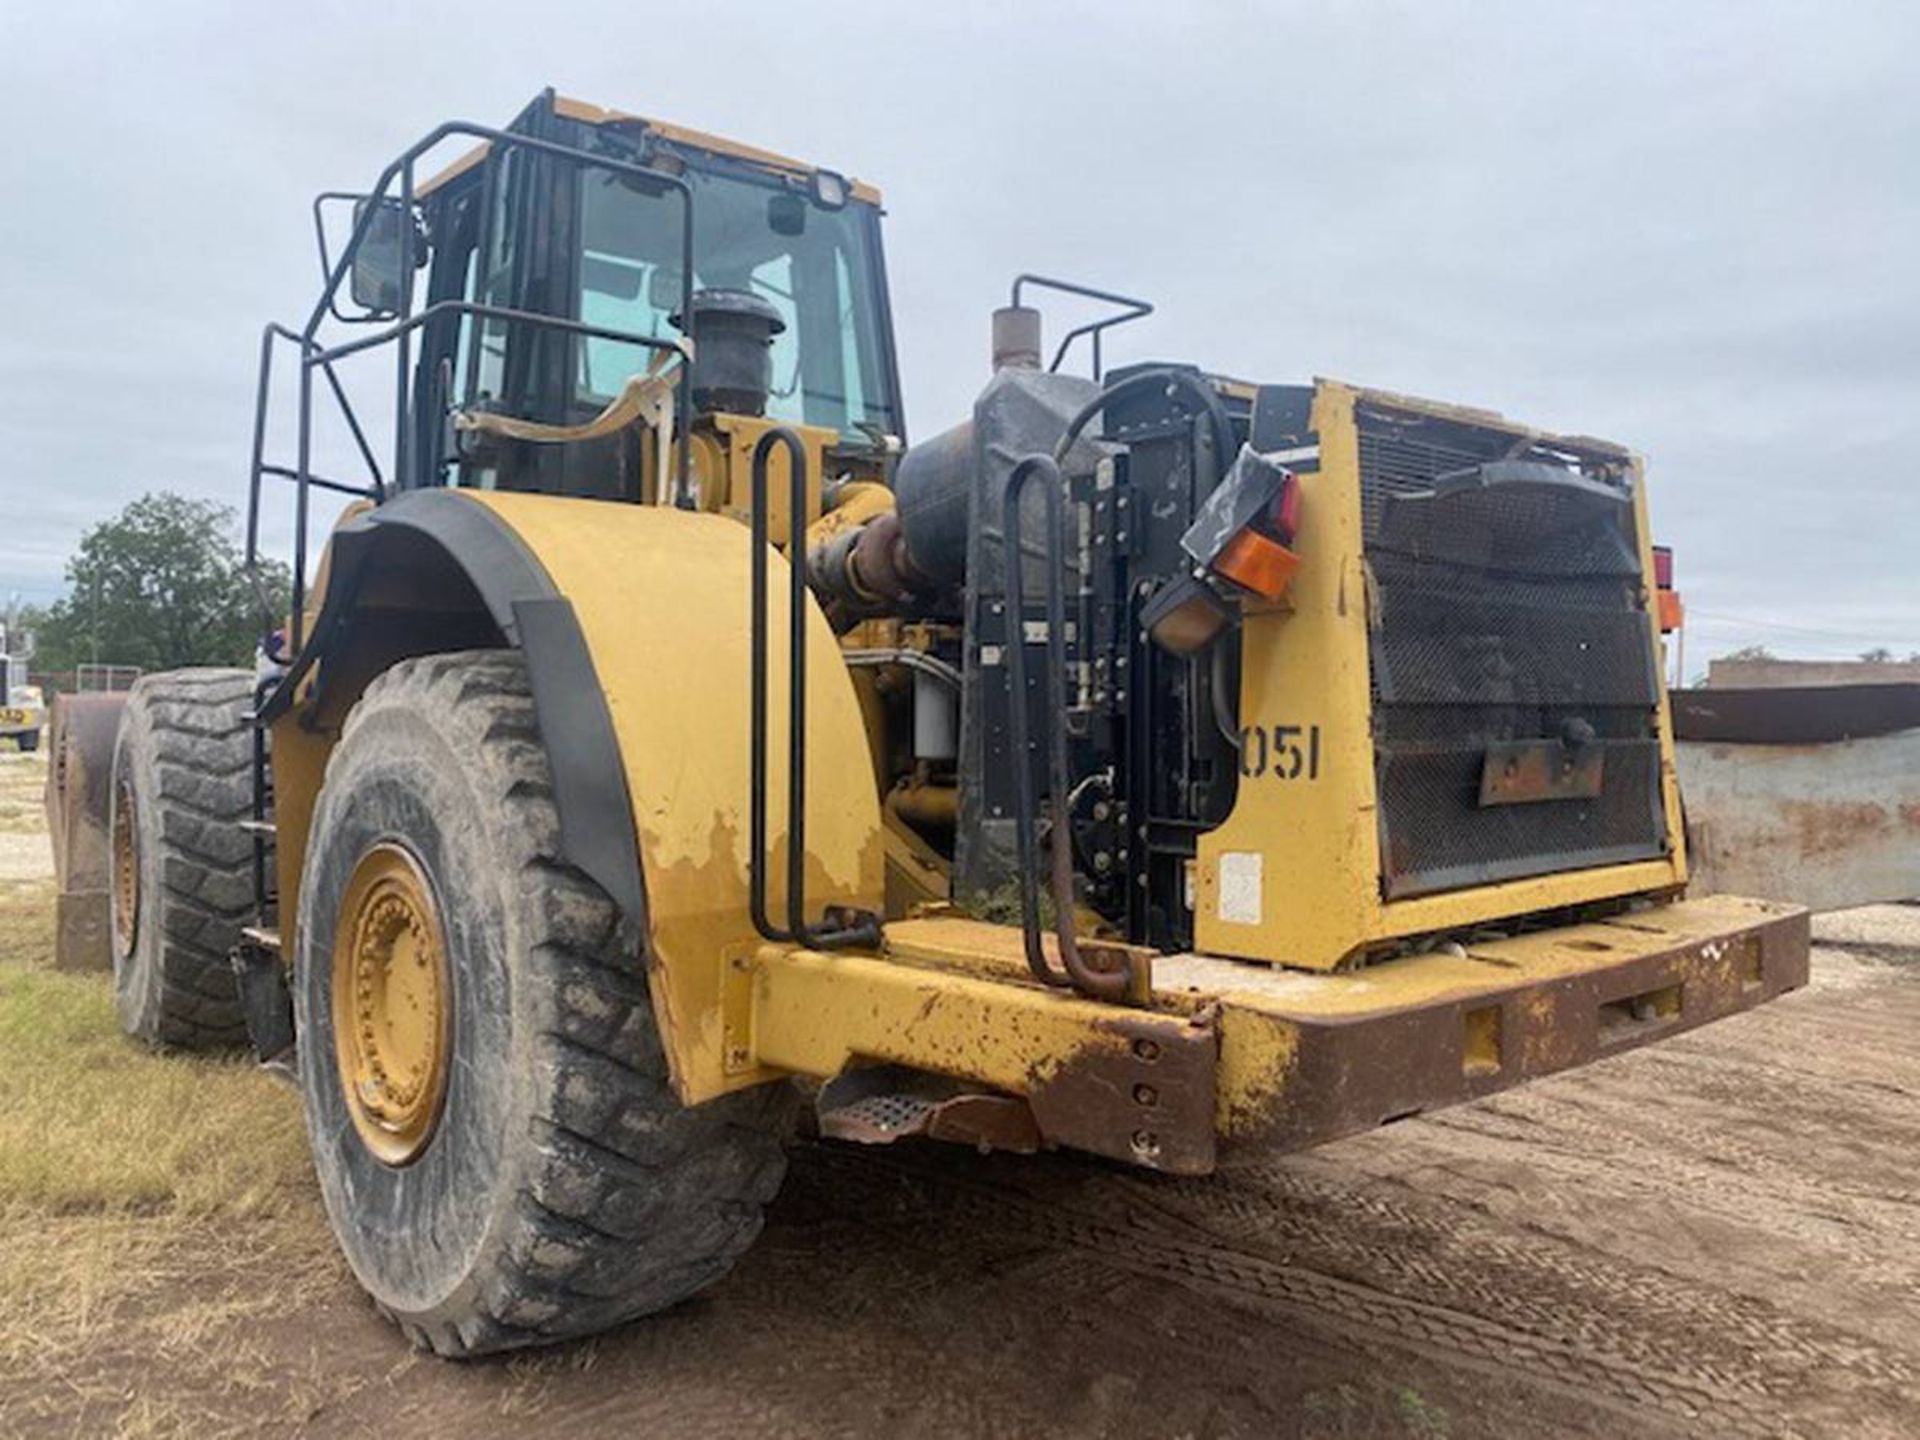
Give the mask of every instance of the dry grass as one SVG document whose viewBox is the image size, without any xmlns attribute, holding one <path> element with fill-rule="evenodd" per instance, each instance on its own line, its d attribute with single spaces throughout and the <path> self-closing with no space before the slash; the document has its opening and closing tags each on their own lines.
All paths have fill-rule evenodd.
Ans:
<svg viewBox="0 0 1920 1440">
<path fill-rule="evenodd" d="M 9 797 L 0 799 L 0 833 L 38 833 L 44 824 L 41 804 L 37 798 L 18 799 Z"/>
<path fill-rule="evenodd" d="M 11 964 L 0 969 L 0 1122 L 0 1207 L 10 1214 L 24 1207 L 53 1215 L 171 1212 L 183 1216 L 249 1219 L 286 1209 L 289 1176 L 298 1176 L 306 1154 L 295 1096 L 248 1065 L 152 1055 L 119 1035 L 105 977 L 69 975 Z"/>
<path fill-rule="evenodd" d="M 46 843 L 43 802 L 46 767 L 44 754 L 24 754 L 0 748 L 0 886 L 52 876 L 52 859 Z"/>
<path fill-rule="evenodd" d="M 0 881 L 0 1297 L 0 1433 L 217 1434 L 269 1421 L 282 1430 L 343 1391 L 338 1377 L 278 1374 L 248 1334 L 251 1324 L 313 1296 L 337 1293 L 342 1269 L 318 1209 L 296 1096 L 242 1058 L 201 1059 L 158 1055 L 122 1037 L 114 1020 L 110 977 L 51 971 L 53 889 L 50 880 Z M 0 807 L 37 794 L 44 767 L 35 759 L 0 765 Z M 163 1363 L 174 1384 L 132 1386 L 111 1355 Z M 248 1418 L 229 1425 L 216 1419 L 221 1410 Z"/>
</svg>

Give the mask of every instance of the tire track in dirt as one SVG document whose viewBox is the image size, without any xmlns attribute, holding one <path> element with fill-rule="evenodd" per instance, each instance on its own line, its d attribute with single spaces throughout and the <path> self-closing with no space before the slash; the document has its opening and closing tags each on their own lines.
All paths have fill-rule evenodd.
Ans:
<svg viewBox="0 0 1920 1440">
<path fill-rule="evenodd" d="M 1786 1033 L 1782 1067 L 1766 1063 L 1775 1036 L 1713 1032 L 1734 1063 L 1675 1044 L 1408 1124 L 1429 1191 L 1339 1160 L 1341 1146 L 1311 1156 L 1261 1160 L 1193 1181 L 1043 1162 L 980 1165 L 934 1154 L 820 1155 L 835 1185 L 903 1219 L 916 1212 L 954 1234 L 1015 1233 L 1280 1319 L 1369 1353 L 1382 1346 L 1539 1387 L 1649 1423 L 1655 1416 L 1688 1430 L 1710 1415 L 1714 1433 L 1823 1433 L 1867 1417 L 1920 1413 L 1920 1357 L 1869 1298 L 1876 1287 L 1911 1310 L 1920 1195 L 1903 1185 L 1876 1185 L 1858 1147 L 1893 1147 L 1912 1130 L 1910 1051 L 1864 1088 L 1859 1072 L 1824 1074 L 1794 1068 L 1798 1057 L 1830 1053 L 1807 1034 L 1898 1033 L 1908 1012 L 1920 1021 L 1920 989 L 1904 982 L 1883 994 L 1812 994 L 1768 1017 Z M 1666 1214 L 1712 1216 L 1747 1245 L 1778 1235 L 1830 1254 L 1854 1296 L 1820 1319 L 1730 1256 L 1725 1275 L 1672 1267 L 1656 1239 L 1645 1255 L 1609 1253 L 1602 1224 L 1597 1247 L 1579 1232 L 1618 1198 L 1627 1226 Z M 1525 1170 L 1527 1190 L 1577 1197 L 1547 1216 L 1574 1233 L 1555 1233 L 1498 1205 L 1504 1174 Z"/>
<path fill-rule="evenodd" d="M 1520 1148 L 1531 1159 L 1543 1158 L 1569 1175 L 1631 1186 L 1645 1193 L 1673 1194 L 1681 1186 L 1690 1203 L 1751 1222 L 1758 1201 L 1774 1213 L 1818 1222 L 1826 1237 L 1843 1243 L 1852 1235 L 1883 1255 L 1886 1236 L 1920 1241 L 1920 1191 L 1863 1184 L 1843 1178 L 1854 1169 L 1860 1141 L 1884 1148 L 1900 1139 L 1854 1123 L 1848 1115 L 1850 1097 L 1832 1096 L 1822 1124 L 1778 1128 L 1783 1154 L 1755 1141 L 1725 1113 L 1690 1114 L 1684 1102 L 1667 1104 L 1648 1114 L 1648 1089 L 1671 1091 L 1664 1085 L 1614 1095 L 1596 1083 L 1575 1095 L 1514 1092 L 1477 1105 L 1427 1117 L 1434 1127 Z M 1756 1096 L 1748 1104 L 1765 1114 L 1765 1098 Z M 1629 1155 L 1634 1168 L 1622 1175 L 1619 1162 Z"/>
<path fill-rule="evenodd" d="M 1367 1190 L 1318 1181 L 1275 1165 L 1259 1168 L 1257 1188 L 1232 1191 L 1242 1210 L 1283 1210 L 1264 1238 L 1303 1247 L 1318 1264 L 1332 1263 L 1344 1276 L 1390 1275 L 1395 1286 L 1445 1298 L 1448 1304 L 1522 1324 L 1531 1331 L 1575 1345 L 1601 1345 L 1637 1365 L 1657 1367 L 1677 1336 L 1684 1336 L 1692 1363 L 1724 1386 L 1775 1396 L 1794 1393 L 1811 1377 L 1845 1371 L 1881 1385 L 1910 1386 L 1917 1374 L 1909 1359 L 1848 1332 L 1816 1328 L 1770 1304 L 1737 1294 L 1704 1290 L 1650 1266 L 1632 1266 L 1450 1208 L 1413 1208 Z M 1202 1210 L 1235 1204 L 1234 1197 L 1210 1200 L 1197 1190 L 1179 1198 L 1200 1201 Z"/>
<path fill-rule="evenodd" d="M 1644 1196 L 1670 1196 L 1683 1187 L 1689 1206 L 1751 1224 L 1759 1203 L 1781 1218 L 1799 1216 L 1805 1232 L 1841 1244 L 1855 1231 L 1877 1252 L 1888 1235 L 1905 1240 L 1920 1238 L 1920 1211 L 1911 1192 L 1860 1191 L 1809 1173 L 1710 1127 L 1664 1111 L 1656 1121 L 1667 1142 L 1623 1147 L 1621 1126 L 1629 1121 L 1595 1118 L 1570 1107 L 1482 1110 L 1427 1117 L 1436 1129 L 1508 1147 L 1535 1167 L 1545 1164 L 1570 1179 L 1619 1187 Z M 1620 1161 L 1630 1151 L 1634 1169 L 1623 1173 Z"/>
<path fill-rule="evenodd" d="M 1078 1204 L 1043 1198 L 912 1159 L 862 1157 L 827 1162 L 848 1167 L 836 1183 L 871 1187 L 883 1174 L 912 1190 L 925 1212 L 956 1228 L 1014 1227 L 1023 1233 L 1097 1255 L 1102 1262 L 1211 1293 L 1240 1305 L 1331 1331 L 1364 1350 L 1386 1343 L 1447 1363 L 1512 1378 L 1516 1372 L 1573 1400 L 1612 1407 L 1625 1416 L 1652 1409 L 1682 1423 L 1712 1412 L 1719 1424 L 1752 1434 L 1777 1433 L 1779 1409 L 1766 1387 L 1725 1368 L 1702 1364 L 1681 1349 L 1658 1347 L 1650 1360 L 1639 1358 L 1630 1329 L 1596 1306 L 1585 1336 L 1567 1340 L 1227 1241 L 1198 1226 L 1129 1202 L 1126 1187 L 1109 1182 L 1096 1188 L 1112 1191 L 1127 1224 L 1090 1213 Z M 1403 1267 L 1407 1278 L 1444 1294 L 1440 1274 L 1402 1242 L 1393 1251 L 1373 1254 L 1374 1269 Z"/>
</svg>

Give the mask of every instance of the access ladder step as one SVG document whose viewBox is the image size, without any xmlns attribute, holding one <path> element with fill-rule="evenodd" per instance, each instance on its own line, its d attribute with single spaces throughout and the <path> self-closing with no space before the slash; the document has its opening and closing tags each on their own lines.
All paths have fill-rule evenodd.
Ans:
<svg viewBox="0 0 1920 1440">
<path fill-rule="evenodd" d="M 278 954 L 282 947 L 281 932 L 276 928 L 269 928 L 257 926 L 242 927 L 241 934 L 245 942 L 263 951 Z"/>
</svg>

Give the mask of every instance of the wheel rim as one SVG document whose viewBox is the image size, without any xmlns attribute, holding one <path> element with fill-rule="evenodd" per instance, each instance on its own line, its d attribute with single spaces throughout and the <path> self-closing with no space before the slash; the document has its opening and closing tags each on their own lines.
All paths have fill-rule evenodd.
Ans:
<svg viewBox="0 0 1920 1440">
<path fill-rule="evenodd" d="M 449 1065 L 450 994 L 443 926 L 429 883 L 411 855 L 397 844 L 383 843 L 369 849 L 357 865 L 343 899 L 334 938 L 331 989 L 335 1044 L 342 1090 L 358 1133 L 369 1150 L 387 1165 L 402 1166 L 420 1155 L 433 1133 L 443 1104 Z"/>
<path fill-rule="evenodd" d="M 134 815 L 134 798 L 130 784 L 123 780 L 118 786 L 113 812 L 111 841 L 113 861 L 114 904 L 112 917 L 115 942 L 120 958 L 130 957 L 134 948 L 140 899 L 140 879 Z"/>
</svg>

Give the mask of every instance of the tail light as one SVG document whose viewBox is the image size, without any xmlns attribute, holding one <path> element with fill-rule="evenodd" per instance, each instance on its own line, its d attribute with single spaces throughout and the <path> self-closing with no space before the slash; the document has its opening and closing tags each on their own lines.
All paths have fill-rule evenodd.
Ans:
<svg viewBox="0 0 1920 1440">
<path fill-rule="evenodd" d="M 1212 569 L 1238 586 L 1268 601 L 1278 601 L 1283 595 L 1302 560 L 1294 551 L 1278 540 L 1251 525 L 1234 535 L 1214 559 Z"/>
<path fill-rule="evenodd" d="M 1182 547 L 1203 573 L 1216 575 L 1240 590 L 1270 602 L 1281 599 L 1301 561 L 1291 547 L 1300 525 L 1302 496 L 1299 481 L 1290 471 L 1245 445 L 1230 470 L 1209 497 L 1182 539 Z"/>
<path fill-rule="evenodd" d="M 1656 586 L 1661 589 L 1673 589 L 1673 553 L 1671 548 L 1666 546 L 1654 546 L 1652 551 L 1654 575 Z"/>
<path fill-rule="evenodd" d="M 1673 553 L 1670 547 L 1656 546 L 1652 548 L 1656 611 L 1662 633 L 1671 633 L 1681 628 L 1684 621 L 1684 608 L 1679 593 L 1673 587 Z"/>
</svg>

